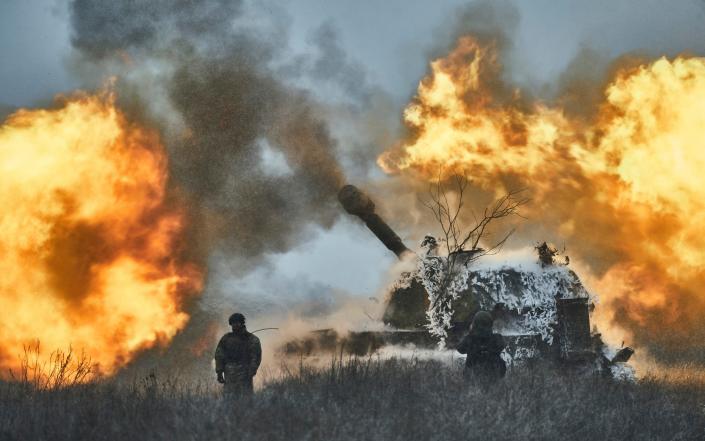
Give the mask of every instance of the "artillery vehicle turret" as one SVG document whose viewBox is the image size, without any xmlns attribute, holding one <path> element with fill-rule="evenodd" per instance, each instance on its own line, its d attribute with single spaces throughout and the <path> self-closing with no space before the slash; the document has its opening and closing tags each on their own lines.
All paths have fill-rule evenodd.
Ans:
<svg viewBox="0 0 705 441">
<path fill-rule="evenodd" d="M 490 311 L 495 320 L 495 331 L 503 334 L 508 347 L 503 355 L 511 365 L 547 361 L 568 369 L 603 373 L 611 376 L 631 375 L 632 371 L 625 363 L 633 353 L 631 347 L 613 351 L 604 344 L 599 333 L 590 329 L 590 313 L 594 306 L 591 296 L 584 287 L 576 273 L 565 264 L 556 264 L 545 256 L 546 244 L 536 248 L 542 258 L 519 264 L 484 265 L 482 259 L 475 259 L 474 251 L 460 251 L 447 256 L 438 256 L 431 253 L 420 255 L 414 253 L 376 212 L 374 202 L 356 186 L 346 185 L 339 191 L 338 199 L 348 213 L 359 218 L 382 243 L 401 260 L 409 260 L 415 263 L 415 269 L 405 273 L 393 284 L 387 296 L 382 320 L 386 326 L 385 331 L 351 332 L 342 338 L 331 330 L 317 331 L 315 337 L 289 347 L 293 351 L 315 351 L 323 349 L 339 349 L 341 342 L 350 353 L 361 354 L 372 352 L 385 345 L 412 345 L 430 348 L 437 347 L 441 343 L 452 349 L 466 332 L 475 313 L 481 309 Z M 441 308 L 430 300 L 438 289 L 439 274 L 452 268 L 450 301 Z M 431 321 L 443 322 L 442 329 Z"/>
</svg>

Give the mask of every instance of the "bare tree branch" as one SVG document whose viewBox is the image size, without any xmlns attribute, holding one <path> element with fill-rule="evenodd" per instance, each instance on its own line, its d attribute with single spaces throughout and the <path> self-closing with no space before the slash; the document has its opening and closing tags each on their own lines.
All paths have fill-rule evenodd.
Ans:
<svg viewBox="0 0 705 441">
<path fill-rule="evenodd" d="M 448 256 L 443 273 L 439 294 L 434 301 L 434 307 L 440 303 L 450 301 L 445 294 L 455 275 L 458 253 L 465 251 L 474 251 L 462 262 L 466 265 L 484 256 L 495 254 L 500 251 L 514 231 L 510 230 L 499 240 L 489 245 L 486 249 L 480 248 L 481 243 L 487 241 L 489 234 L 488 226 L 503 218 L 514 216 L 522 217 L 519 212 L 519 208 L 526 204 L 529 200 L 523 196 L 524 190 L 509 191 L 483 210 L 482 218 L 478 218 L 477 214 L 474 210 L 470 211 L 474 222 L 472 226 L 467 228 L 462 225 L 461 213 L 465 203 L 466 190 L 470 182 L 465 176 L 454 175 L 449 185 L 444 185 L 442 178 L 442 170 L 440 170 L 438 180 L 429 186 L 429 199 L 421 201 L 424 206 L 430 210 L 438 224 L 443 235 L 446 251 Z M 456 193 L 457 199 L 455 203 L 451 202 L 448 192 Z"/>
</svg>

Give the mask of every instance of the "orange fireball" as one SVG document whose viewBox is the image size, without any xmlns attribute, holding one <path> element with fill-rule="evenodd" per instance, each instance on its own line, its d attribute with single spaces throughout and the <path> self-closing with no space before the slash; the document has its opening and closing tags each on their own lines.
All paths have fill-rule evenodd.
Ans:
<svg viewBox="0 0 705 441">
<path fill-rule="evenodd" d="M 157 134 L 128 121 L 115 106 L 113 96 L 81 96 L 66 100 L 55 110 L 21 110 L 10 116 L 0 128 L 0 307 L 4 313 L 0 325 L 0 366 L 4 372 L 17 368 L 23 346 L 41 341 L 40 363 L 47 361 L 51 350 L 84 351 L 94 364 L 95 372 L 110 375 L 131 360 L 140 350 L 168 342 L 187 323 L 189 316 L 184 310 L 184 301 L 200 291 L 202 278 L 200 268 L 181 258 L 185 221 L 183 212 L 167 199 L 167 158 Z"/>
<path fill-rule="evenodd" d="M 431 74 L 420 82 L 417 94 L 403 114 L 410 135 L 378 159 L 380 166 L 389 173 L 405 173 L 423 180 L 436 180 L 439 172 L 465 174 L 486 191 L 498 191 L 507 183 L 531 190 L 528 230 L 550 235 L 549 239 L 567 243 L 572 257 L 579 257 L 589 270 L 612 320 L 630 332 L 637 342 L 649 346 L 659 356 L 703 346 L 705 298 L 701 293 L 705 284 L 705 104 L 705 58 L 681 57 L 670 60 L 663 58 L 639 66 L 621 69 L 605 89 L 601 105 L 592 118 L 571 116 L 556 105 L 528 101 L 501 81 L 501 69 L 492 43 L 481 43 L 471 37 L 463 37 L 447 57 L 431 62 Z"/>
</svg>

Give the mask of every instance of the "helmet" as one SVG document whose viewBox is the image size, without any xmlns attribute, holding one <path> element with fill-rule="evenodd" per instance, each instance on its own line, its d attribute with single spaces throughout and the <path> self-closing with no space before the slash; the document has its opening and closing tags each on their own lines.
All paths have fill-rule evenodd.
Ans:
<svg viewBox="0 0 705 441">
<path fill-rule="evenodd" d="M 479 331 L 482 330 L 489 330 L 491 331 L 493 323 L 493 319 L 491 314 L 487 311 L 481 310 L 476 313 L 473 319 L 472 328 Z"/>
<path fill-rule="evenodd" d="M 228 322 L 231 326 L 235 323 L 240 323 L 244 325 L 245 323 L 245 318 L 243 314 L 239 313 L 234 313 L 229 317 Z"/>
</svg>

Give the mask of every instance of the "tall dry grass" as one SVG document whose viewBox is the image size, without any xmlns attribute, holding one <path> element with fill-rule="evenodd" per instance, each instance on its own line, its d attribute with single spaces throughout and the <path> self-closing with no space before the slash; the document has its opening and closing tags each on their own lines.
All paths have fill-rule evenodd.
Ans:
<svg viewBox="0 0 705 441">
<path fill-rule="evenodd" d="M 18 382 L 0 383 L 0 439 L 5 440 L 328 440 L 422 440 L 701 440 L 705 431 L 705 388 L 665 382 L 660 378 L 648 378 L 635 383 L 619 383 L 599 378 L 576 378 L 539 368 L 513 371 L 502 381 L 494 385 L 465 384 L 459 367 L 435 361 L 412 359 L 349 358 L 345 360 L 333 360 L 325 369 L 313 369 L 302 363 L 267 381 L 255 396 L 230 402 L 223 400 L 210 372 L 203 383 L 191 383 L 152 375 L 132 382 L 102 381 L 68 387 L 35 389 Z"/>
<path fill-rule="evenodd" d="M 36 391 L 56 389 L 75 386 L 86 382 L 93 378 L 95 373 L 90 358 L 83 352 L 76 354 L 70 346 L 67 351 L 55 350 L 50 353 L 48 358 L 44 359 L 41 355 L 40 341 L 33 344 L 23 346 L 23 352 L 19 357 L 19 367 L 15 369 L 8 369 L 7 375 L 8 379 L 24 388 Z"/>
</svg>

